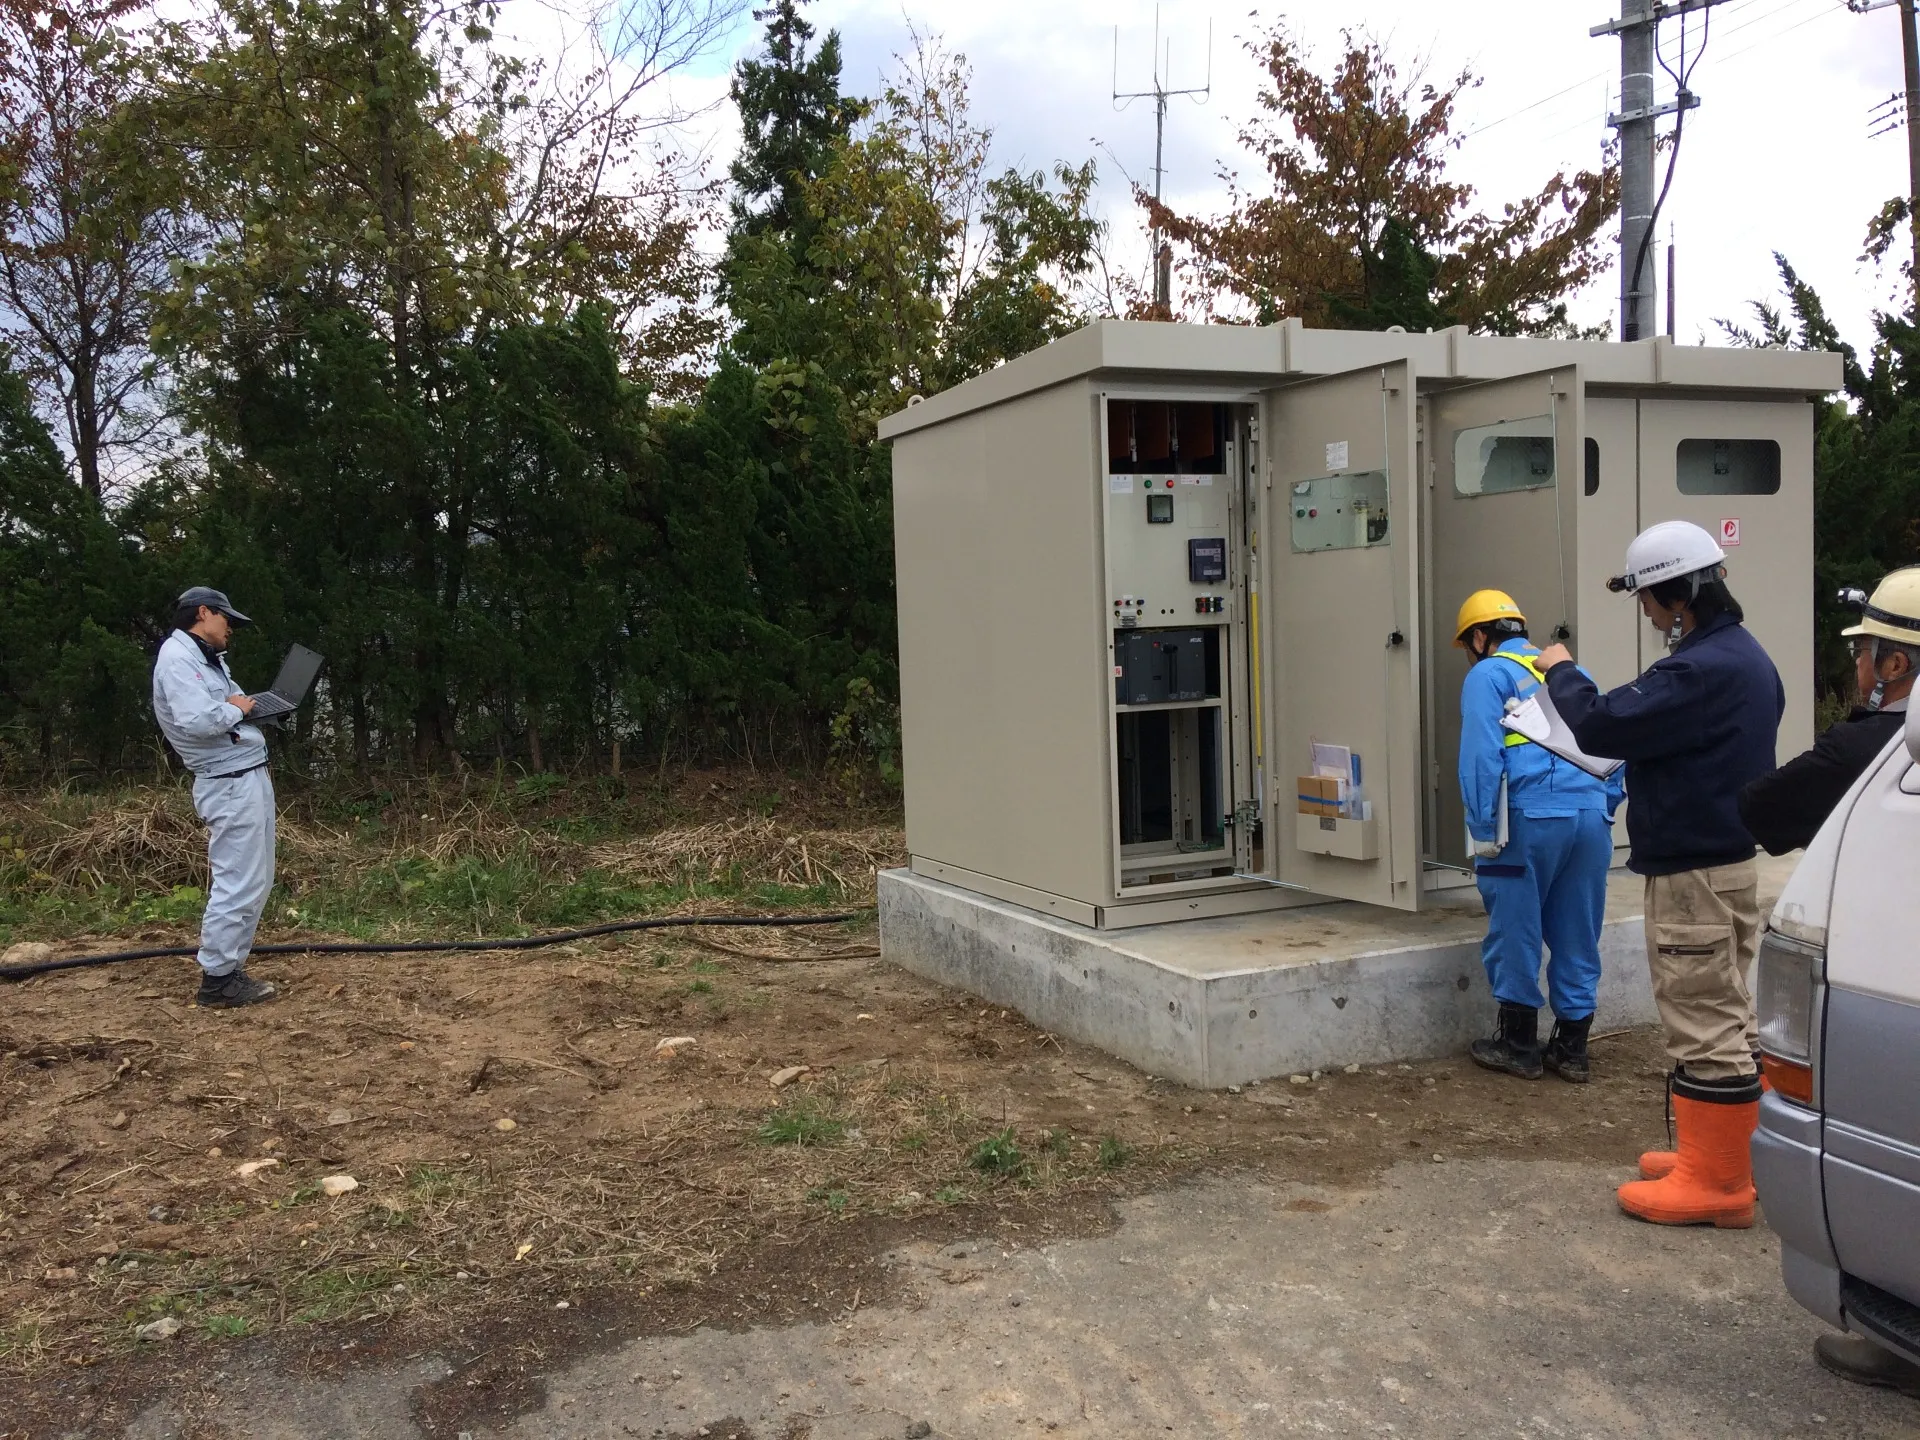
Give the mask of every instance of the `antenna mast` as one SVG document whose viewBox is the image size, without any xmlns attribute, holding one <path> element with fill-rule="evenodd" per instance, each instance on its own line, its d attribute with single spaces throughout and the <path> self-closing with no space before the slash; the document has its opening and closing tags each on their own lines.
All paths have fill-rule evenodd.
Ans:
<svg viewBox="0 0 1920 1440">
<path fill-rule="evenodd" d="M 1117 87 L 1119 26 L 1115 26 L 1112 100 L 1116 110 L 1124 110 L 1133 99 L 1150 98 L 1155 102 L 1155 145 L 1153 197 L 1156 203 L 1161 202 L 1164 173 L 1164 130 L 1169 97 L 1177 96 L 1200 97 L 1195 103 L 1203 103 L 1210 97 L 1211 71 L 1211 18 L 1208 25 L 1207 78 L 1203 87 L 1171 89 L 1170 38 L 1163 52 L 1160 34 L 1159 8 L 1155 9 L 1153 89 L 1142 92 L 1120 92 Z M 1157 222 L 1151 233 L 1154 274 L 1154 306 L 1159 317 L 1170 317 L 1171 247 L 1163 240 Z"/>
</svg>

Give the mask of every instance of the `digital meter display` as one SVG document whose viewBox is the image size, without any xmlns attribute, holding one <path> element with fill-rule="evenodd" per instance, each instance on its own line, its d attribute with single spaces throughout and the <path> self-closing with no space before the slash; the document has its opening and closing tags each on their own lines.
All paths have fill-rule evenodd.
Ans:
<svg viewBox="0 0 1920 1440">
<path fill-rule="evenodd" d="M 1226 579 L 1226 541 L 1222 538 L 1192 538 L 1188 542 L 1189 581 L 1196 584 L 1218 584 Z"/>
<path fill-rule="evenodd" d="M 1149 524 L 1172 524 L 1174 520 L 1174 496 L 1170 493 L 1150 493 L 1146 496 L 1147 510 L 1147 519 Z"/>
</svg>

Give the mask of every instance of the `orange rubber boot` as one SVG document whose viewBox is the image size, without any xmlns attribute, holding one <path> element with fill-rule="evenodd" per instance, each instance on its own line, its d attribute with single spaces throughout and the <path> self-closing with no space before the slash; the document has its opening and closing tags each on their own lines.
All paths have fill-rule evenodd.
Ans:
<svg viewBox="0 0 1920 1440">
<path fill-rule="evenodd" d="M 1666 1150 L 1655 1150 L 1641 1153 L 1638 1162 L 1638 1170 L 1643 1179 L 1650 1180 L 1660 1179 L 1671 1173 L 1678 1161 L 1678 1152 Z M 1760 1053 L 1755 1050 L 1754 1055 L 1757 1076 L 1763 1093 L 1772 1089 L 1760 1064 Z"/>
<path fill-rule="evenodd" d="M 1617 1192 L 1619 1204 L 1628 1213 L 1652 1223 L 1672 1225 L 1711 1224 L 1719 1228 L 1748 1228 L 1753 1224 L 1755 1195 L 1748 1147 L 1758 1119 L 1758 1087 L 1750 1078 L 1735 1085 L 1709 1086 L 1682 1078 L 1676 1082 L 1673 1100 L 1678 1146 L 1676 1163 L 1665 1177 L 1626 1183 Z M 1703 1092 L 1715 1098 L 1698 1098 Z"/>
<path fill-rule="evenodd" d="M 1658 1180 L 1671 1173 L 1678 1163 L 1679 1156 L 1677 1151 L 1654 1150 L 1641 1153 L 1638 1162 L 1639 1174 L 1646 1180 Z"/>
</svg>

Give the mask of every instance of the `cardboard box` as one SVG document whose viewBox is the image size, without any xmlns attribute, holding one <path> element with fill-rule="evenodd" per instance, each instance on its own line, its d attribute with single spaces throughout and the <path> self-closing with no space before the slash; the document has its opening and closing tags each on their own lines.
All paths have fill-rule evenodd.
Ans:
<svg viewBox="0 0 1920 1440">
<path fill-rule="evenodd" d="M 1296 782 L 1298 813 L 1310 816 L 1339 816 L 1341 811 L 1343 782 L 1335 777 L 1317 775 L 1299 776 Z"/>
</svg>

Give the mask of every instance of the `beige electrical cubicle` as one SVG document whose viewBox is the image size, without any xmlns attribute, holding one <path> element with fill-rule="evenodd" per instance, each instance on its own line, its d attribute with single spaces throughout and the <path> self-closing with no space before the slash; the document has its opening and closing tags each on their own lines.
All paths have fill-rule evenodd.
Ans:
<svg viewBox="0 0 1920 1440">
<path fill-rule="evenodd" d="M 1407 909 L 1467 878 L 1455 765 L 1463 655 L 1450 644 L 1459 599 L 1485 585 L 1511 590 L 1529 616 L 1536 641 L 1563 637 L 1604 686 L 1624 683 L 1659 653 L 1633 601 L 1604 590 L 1632 534 L 1657 519 L 1689 518 L 1728 538 L 1731 583 L 1787 683 L 1783 755 L 1811 741 L 1811 399 L 1839 384 L 1838 357 L 1820 354 L 1474 336 L 1102 322 L 888 418 L 880 432 L 892 445 L 908 845 L 916 872 L 1085 924 L 1120 927 L 1342 898 Z M 1317 761 L 1348 779 L 1337 810 L 1298 785 Z"/>
</svg>

